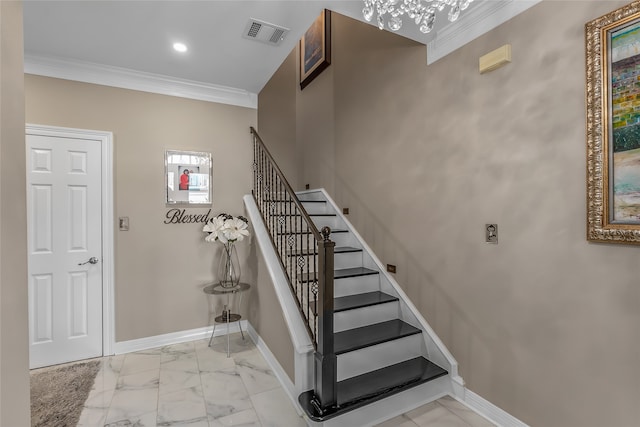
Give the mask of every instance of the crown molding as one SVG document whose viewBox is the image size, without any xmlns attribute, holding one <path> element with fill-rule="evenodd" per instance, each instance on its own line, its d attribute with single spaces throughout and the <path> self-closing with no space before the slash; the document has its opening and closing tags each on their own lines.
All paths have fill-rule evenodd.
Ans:
<svg viewBox="0 0 640 427">
<path fill-rule="evenodd" d="M 24 73 L 83 82 L 159 94 L 257 109 L 257 94 L 240 89 L 177 78 L 167 76 L 81 61 L 26 54 L 24 60 Z"/>
<path fill-rule="evenodd" d="M 540 2 L 542 0 L 483 0 L 473 4 L 456 22 L 450 23 L 437 33 L 435 38 L 427 44 L 427 64 L 431 64 L 457 49 L 477 38 Z"/>
</svg>

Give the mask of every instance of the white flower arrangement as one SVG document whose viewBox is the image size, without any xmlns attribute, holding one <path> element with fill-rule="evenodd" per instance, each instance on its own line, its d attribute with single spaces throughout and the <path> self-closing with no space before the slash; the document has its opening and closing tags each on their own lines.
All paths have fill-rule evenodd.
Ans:
<svg viewBox="0 0 640 427">
<path fill-rule="evenodd" d="M 242 240 L 250 235 L 248 228 L 248 220 L 242 216 L 232 217 L 234 216 L 224 213 L 222 213 L 211 219 L 203 226 L 203 231 L 209 233 L 205 238 L 205 242 L 213 242 L 218 241 L 224 244 L 231 243 Z"/>
<path fill-rule="evenodd" d="M 231 288 L 239 284 L 241 271 L 235 246 L 235 241 L 241 241 L 250 234 L 248 228 L 248 220 L 242 216 L 232 217 L 234 216 L 224 213 L 220 213 L 217 217 L 213 218 L 206 223 L 203 228 L 204 232 L 209 233 L 205 237 L 205 242 L 214 242 L 218 241 L 223 244 L 224 251 L 219 264 L 218 272 L 220 285 L 224 288 Z"/>
</svg>

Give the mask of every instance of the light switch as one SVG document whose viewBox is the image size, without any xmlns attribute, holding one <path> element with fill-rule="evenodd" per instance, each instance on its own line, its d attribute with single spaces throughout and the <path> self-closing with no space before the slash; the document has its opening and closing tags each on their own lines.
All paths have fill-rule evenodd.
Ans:
<svg viewBox="0 0 640 427">
<path fill-rule="evenodd" d="M 498 242 L 498 225 L 496 224 L 485 224 L 486 238 L 486 242 L 488 243 L 497 244 Z"/>
<path fill-rule="evenodd" d="M 119 227 L 120 231 L 128 231 L 129 229 L 129 218 L 127 217 L 119 217 Z"/>
</svg>

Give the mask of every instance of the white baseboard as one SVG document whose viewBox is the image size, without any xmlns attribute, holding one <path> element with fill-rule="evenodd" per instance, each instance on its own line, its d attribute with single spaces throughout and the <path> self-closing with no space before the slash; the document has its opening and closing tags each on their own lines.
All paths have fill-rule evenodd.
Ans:
<svg viewBox="0 0 640 427">
<path fill-rule="evenodd" d="M 452 397 L 464 404 L 474 411 L 483 416 L 500 427 L 528 427 L 528 425 L 513 416 L 475 393 L 468 389 L 466 389 L 464 395 L 464 400 L 452 395 Z"/>
<path fill-rule="evenodd" d="M 213 326 L 198 328 L 190 330 L 171 333 L 120 342 L 116 342 L 114 346 L 114 354 L 120 354 L 133 352 L 191 341 L 210 338 L 213 330 Z M 227 325 L 223 324 L 218 324 L 215 329 L 215 336 L 222 336 L 227 334 Z M 240 332 L 238 322 L 234 322 L 229 325 L 229 333 L 233 333 Z M 241 320 L 240 325 L 243 331 L 247 331 L 248 325 L 248 320 Z"/>
</svg>

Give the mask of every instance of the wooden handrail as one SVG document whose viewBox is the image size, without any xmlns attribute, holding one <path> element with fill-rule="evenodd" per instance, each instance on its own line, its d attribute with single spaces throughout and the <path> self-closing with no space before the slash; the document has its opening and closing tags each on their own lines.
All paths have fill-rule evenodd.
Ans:
<svg viewBox="0 0 640 427">
<path fill-rule="evenodd" d="M 309 224 L 311 230 L 317 242 L 318 241 L 324 240 L 321 234 L 298 199 L 295 195 L 295 193 L 288 182 L 274 159 L 256 131 L 253 127 L 250 127 L 250 131 L 256 140 L 260 145 L 265 154 L 266 154 L 278 176 L 284 185 L 287 192 L 293 196 L 293 200 L 296 206 L 303 216 L 307 224 Z"/>
</svg>

